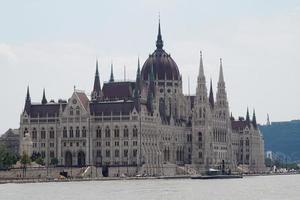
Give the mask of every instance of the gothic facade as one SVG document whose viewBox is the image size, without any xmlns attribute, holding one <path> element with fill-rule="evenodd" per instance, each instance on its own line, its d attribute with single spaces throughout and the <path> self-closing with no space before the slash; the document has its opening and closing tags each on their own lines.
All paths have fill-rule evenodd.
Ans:
<svg viewBox="0 0 300 200">
<path fill-rule="evenodd" d="M 21 115 L 20 122 L 20 154 L 24 151 L 29 154 L 40 153 L 48 164 L 52 158 L 58 158 L 59 165 L 70 166 L 83 166 L 87 165 L 131 167 L 137 167 L 137 173 L 144 172 L 155 175 L 162 175 L 165 168 L 188 167 L 198 172 L 202 172 L 210 168 L 219 168 L 223 165 L 229 170 L 235 170 L 242 160 L 246 159 L 254 171 L 260 170 L 258 163 L 263 166 L 263 139 L 256 125 L 256 121 L 248 119 L 246 126 L 243 122 L 236 122 L 230 114 L 221 59 L 217 90 L 215 99 L 211 84 L 208 92 L 202 56 L 200 54 L 200 63 L 198 71 L 196 95 L 184 95 L 182 89 L 182 77 L 177 65 L 170 55 L 163 48 L 161 29 L 159 24 L 156 49 L 144 63 L 141 69 L 138 61 L 136 81 L 115 81 L 112 66 L 110 80 L 101 87 L 97 61 L 94 84 L 90 100 L 84 91 L 75 90 L 69 99 L 48 102 L 44 91 L 41 103 L 32 103 L 28 87 L 24 110 Z M 250 132 L 254 137 L 246 137 L 253 140 L 251 151 L 241 154 L 240 145 L 241 130 L 246 133 Z"/>
</svg>

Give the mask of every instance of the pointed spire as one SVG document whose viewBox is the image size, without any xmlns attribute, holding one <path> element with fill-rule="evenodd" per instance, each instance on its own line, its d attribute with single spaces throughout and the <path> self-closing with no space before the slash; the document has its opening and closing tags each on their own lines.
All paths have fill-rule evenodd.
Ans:
<svg viewBox="0 0 300 200">
<path fill-rule="evenodd" d="M 141 86 L 141 79 L 140 64 L 139 57 L 138 59 L 138 66 L 137 70 L 136 81 L 134 93 L 135 101 L 135 107 L 138 112 L 140 111 L 140 102 Z"/>
<path fill-rule="evenodd" d="M 220 58 L 220 67 L 219 76 L 219 80 L 220 84 L 222 82 L 224 82 L 223 68 L 222 63 L 222 58 Z"/>
<path fill-rule="evenodd" d="M 200 58 L 199 73 L 199 77 L 203 77 L 204 75 L 203 59 L 202 56 L 202 51 L 200 51 Z"/>
<path fill-rule="evenodd" d="M 45 93 L 45 87 L 43 90 L 43 95 L 41 103 L 43 104 L 47 104 L 47 101 Z"/>
<path fill-rule="evenodd" d="M 212 84 L 212 78 L 210 81 L 210 86 L 209 101 L 210 105 L 213 110 L 214 107 L 214 98 Z"/>
<path fill-rule="evenodd" d="M 157 49 L 162 49 L 163 47 L 163 42 L 161 34 L 160 20 L 160 16 L 159 19 L 158 28 L 158 32 L 156 44 Z"/>
<path fill-rule="evenodd" d="M 246 120 L 246 122 L 250 123 L 250 119 L 249 110 L 247 106 Z"/>
<path fill-rule="evenodd" d="M 255 129 L 257 128 L 257 123 L 256 119 L 255 108 L 253 111 L 252 123 Z"/>
<path fill-rule="evenodd" d="M 96 70 L 95 74 L 94 85 L 92 93 L 92 100 L 100 100 L 102 93 L 101 94 L 101 89 L 100 78 L 98 68 L 98 60 L 96 60 Z"/>
<path fill-rule="evenodd" d="M 29 90 L 29 86 L 27 86 L 27 90 L 25 102 L 24 112 L 27 112 L 25 113 L 30 114 L 31 103 L 31 99 Z"/>
<path fill-rule="evenodd" d="M 114 82 L 113 68 L 113 64 L 111 62 L 111 71 L 110 78 L 109 82 Z"/>
</svg>

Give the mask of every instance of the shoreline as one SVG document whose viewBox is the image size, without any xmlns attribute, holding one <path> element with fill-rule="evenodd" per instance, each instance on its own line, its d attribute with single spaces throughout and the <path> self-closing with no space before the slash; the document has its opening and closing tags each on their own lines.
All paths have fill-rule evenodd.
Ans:
<svg viewBox="0 0 300 200">
<path fill-rule="evenodd" d="M 65 182 L 75 182 L 96 181 L 118 181 L 139 180 L 147 180 L 164 179 L 168 180 L 169 179 L 191 179 L 191 175 L 180 175 L 178 176 L 167 176 L 147 177 L 111 177 L 91 178 L 72 178 L 60 179 L 32 178 L 11 179 L 0 179 L 0 184 L 6 184 L 13 183 L 17 184 L 36 183 L 53 183 L 58 182 L 56 183 Z M 283 173 L 263 174 L 244 174 L 243 177 L 266 176 L 273 176 L 294 175 L 299 175 L 300 173 L 300 172 L 296 172 L 294 173 Z"/>
</svg>

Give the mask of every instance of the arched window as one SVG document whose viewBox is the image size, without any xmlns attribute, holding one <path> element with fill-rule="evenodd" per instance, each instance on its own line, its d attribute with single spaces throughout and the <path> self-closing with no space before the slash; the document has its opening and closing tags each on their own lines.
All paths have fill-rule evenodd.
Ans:
<svg viewBox="0 0 300 200">
<path fill-rule="evenodd" d="M 86 137 L 86 127 L 84 125 L 82 128 L 82 137 Z"/>
<path fill-rule="evenodd" d="M 201 142 L 202 142 L 202 133 L 200 131 L 198 134 L 198 141 Z"/>
<path fill-rule="evenodd" d="M 108 138 L 110 137 L 110 128 L 107 126 L 105 130 L 105 137 Z"/>
<path fill-rule="evenodd" d="M 123 133 L 124 138 L 128 138 L 129 136 L 129 131 L 127 126 L 125 126 L 124 129 L 124 135 Z"/>
<path fill-rule="evenodd" d="M 71 108 L 70 106 L 69 114 L 72 116 L 74 113 L 72 106 Z"/>
<path fill-rule="evenodd" d="M 42 127 L 41 134 L 41 139 L 45 139 L 46 137 L 46 132 L 44 127 Z"/>
<path fill-rule="evenodd" d="M 72 138 L 73 138 L 74 134 L 73 136 L 73 127 L 70 127 L 69 132 L 69 137 Z"/>
<path fill-rule="evenodd" d="M 80 130 L 78 126 L 77 125 L 75 133 L 77 138 L 81 137 L 80 136 Z"/>
<path fill-rule="evenodd" d="M 249 138 L 247 138 L 246 141 L 246 146 L 249 146 Z"/>
<path fill-rule="evenodd" d="M 49 133 L 50 139 L 52 139 L 54 138 L 54 130 L 52 126 L 50 129 L 50 133 L 49 131 L 50 135 Z"/>
<path fill-rule="evenodd" d="M 63 127 L 63 137 L 66 138 L 67 138 L 67 128 L 65 127 Z"/>
<path fill-rule="evenodd" d="M 137 137 L 138 135 L 138 130 L 136 126 L 134 126 L 133 131 L 133 137 Z"/>
<path fill-rule="evenodd" d="M 37 132 L 36 128 L 33 128 L 32 133 L 32 139 L 37 139 Z"/>
<path fill-rule="evenodd" d="M 115 151 L 115 157 L 119 157 L 119 150 L 117 148 Z"/>
<path fill-rule="evenodd" d="M 80 109 L 78 105 L 76 108 L 76 115 L 80 115 Z"/>
<path fill-rule="evenodd" d="M 96 138 L 101 138 L 101 127 L 98 126 L 96 130 Z"/>
<path fill-rule="evenodd" d="M 114 136 L 115 138 L 119 138 L 119 129 L 117 125 L 114 130 Z"/>
<path fill-rule="evenodd" d="M 23 135 L 25 138 L 26 134 L 27 132 L 28 134 L 28 129 L 26 128 L 25 127 Z"/>
</svg>

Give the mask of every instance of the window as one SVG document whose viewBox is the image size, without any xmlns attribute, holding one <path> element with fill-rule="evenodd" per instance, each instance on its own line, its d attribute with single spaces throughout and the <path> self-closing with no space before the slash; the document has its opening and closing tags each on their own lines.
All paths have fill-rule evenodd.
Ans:
<svg viewBox="0 0 300 200">
<path fill-rule="evenodd" d="M 45 147 L 45 143 L 41 143 L 41 147 L 45 148 L 43 147 Z"/>
<path fill-rule="evenodd" d="M 80 109 L 77 105 L 76 110 L 76 115 L 80 115 Z"/>
<path fill-rule="evenodd" d="M 63 137 L 66 138 L 67 138 L 67 130 L 65 126 L 63 129 Z"/>
<path fill-rule="evenodd" d="M 69 113 L 72 117 L 73 113 L 73 109 L 74 108 L 70 107 Z"/>
<path fill-rule="evenodd" d="M 87 143 L 83 142 L 83 146 L 87 145 L 85 144 Z"/>
<path fill-rule="evenodd" d="M 101 142 L 99 140 L 97 143 L 96 141 L 96 146 L 99 147 L 101 146 Z"/>
<path fill-rule="evenodd" d="M 82 137 L 86 137 L 86 128 L 87 127 L 83 126 L 82 131 Z"/>
<path fill-rule="evenodd" d="M 53 139 L 54 137 L 54 130 L 52 126 L 50 129 L 50 136 L 49 134 L 50 139 Z"/>
<path fill-rule="evenodd" d="M 137 157 L 137 149 L 133 149 L 133 157 Z"/>
<path fill-rule="evenodd" d="M 75 131 L 76 133 L 76 137 L 79 138 L 80 136 L 80 131 L 79 127 L 76 127 L 76 131 Z"/>
<path fill-rule="evenodd" d="M 124 152 L 124 157 L 128 157 L 128 149 L 125 149 Z"/>
<path fill-rule="evenodd" d="M 136 127 L 137 126 L 134 126 L 133 131 L 133 137 L 137 137 L 138 135 L 138 131 Z"/>
<path fill-rule="evenodd" d="M 137 146 L 137 141 L 133 141 L 133 146 Z"/>
<path fill-rule="evenodd" d="M 98 126 L 97 130 L 96 131 L 96 138 L 101 138 L 101 127 Z"/>
<path fill-rule="evenodd" d="M 42 128 L 41 133 L 41 139 L 45 139 L 46 137 L 46 133 L 45 128 Z"/>
<path fill-rule="evenodd" d="M 37 132 L 36 128 L 33 128 L 32 133 L 32 139 L 37 139 Z"/>
<path fill-rule="evenodd" d="M 52 148 L 54 147 L 54 143 L 51 142 L 50 145 L 51 149 Z"/>
<path fill-rule="evenodd" d="M 119 141 L 115 141 L 115 146 L 119 146 Z"/>
<path fill-rule="evenodd" d="M 108 138 L 110 137 L 110 130 L 108 126 L 107 126 L 105 130 L 105 137 Z"/>
<path fill-rule="evenodd" d="M 69 132 L 69 137 L 72 138 L 73 138 L 73 127 L 70 127 Z"/>
<path fill-rule="evenodd" d="M 64 144 L 64 147 L 66 147 L 66 142 L 62 143 Z"/>
<path fill-rule="evenodd" d="M 199 156 L 198 154 L 200 160 L 201 158 L 202 160 L 202 152 L 199 152 Z"/>
<path fill-rule="evenodd" d="M 101 157 L 101 150 L 97 150 L 96 153 L 96 157 Z"/>
<path fill-rule="evenodd" d="M 110 146 L 110 142 L 108 140 L 106 143 L 106 146 Z"/>
<path fill-rule="evenodd" d="M 54 158 L 54 151 L 50 151 L 50 158 Z"/>
<path fill-rule="evenodd" d="M 128 141 L 124 141 L 124 146 L 128 146 Z"/>
<path fill-rule="evenodd" d="M 115 138 L 119 138 L 119 129 L 117 125 L 114 130 L 114 136 Z"/>
<path fill-rule="evenodd" d="M 76 146 L 79 147 L 79 142 L 76 142 Z"/>
<path fill-rule="evenodd" d="M 119 150 L 117 148 L 115 151 L 115 157 L 119 157 Z"/>
<path fill-rule="evenodd" d="M 128 138 L 129 136 L 129 131 L 126 125 L 124 128 L 124 130 L 123 134 L 124 138 Z"/>
<path fill-rule="evenodd" d="M 71 143 L 70 141 L 70 147 L 74 146 L 73 145 L 72 141 Z"/>
<path fill-rule="evenodd" d="M 246 142 L 246 146 L 249 146 L 249 139 L 247 137 Z"/>
<path fill-rule="evenodd" d="M 202 142 L 202 133 L 200 131 L 198 134 L 198 141 L 201 142 Z"/>
<path fill-rule="evenodd" d="M 110 157 L 110 150 L 106 150 L 106 157 Z"/>
</svg>

